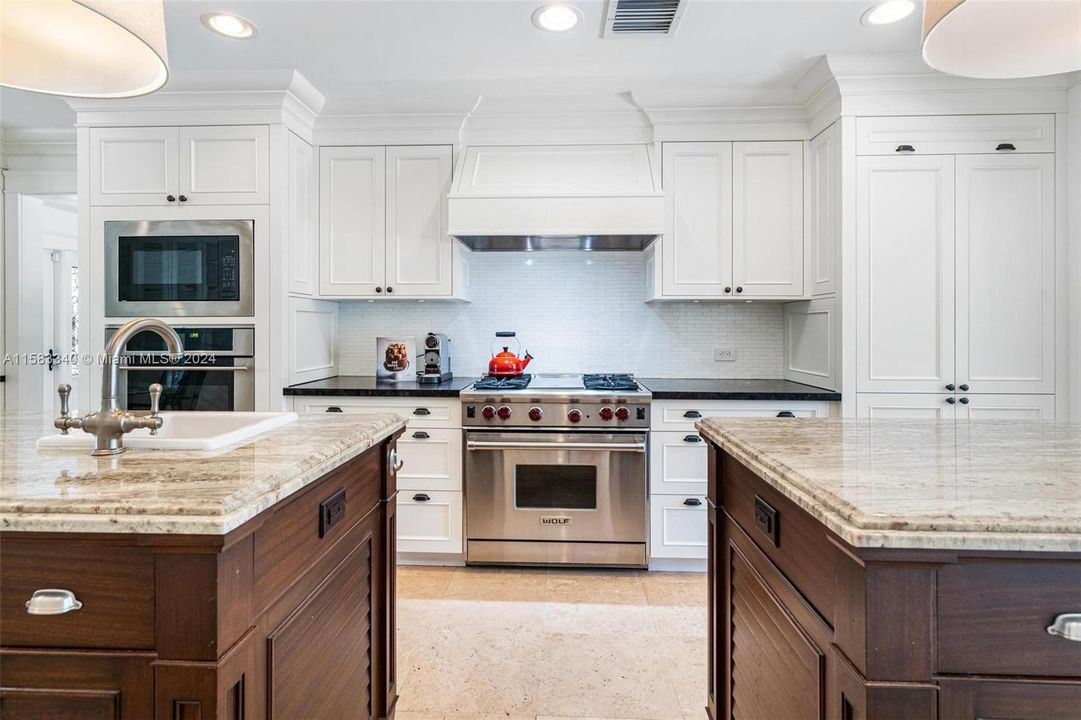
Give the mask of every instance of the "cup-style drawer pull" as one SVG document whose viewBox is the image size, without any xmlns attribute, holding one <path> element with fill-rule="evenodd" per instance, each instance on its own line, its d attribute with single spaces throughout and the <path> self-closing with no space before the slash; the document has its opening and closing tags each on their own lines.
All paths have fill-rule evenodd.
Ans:
<svg viewBox="0 0 1081 720">
<path fill-rule="evenodd" d="M 341 407 L 335 406 L 331 406 L 325 409 L 325 413 L 342 413 L 343 411 Z"/>
<path fill-rule="evenodd" d="M 430 435 L 426 432 L 422 431 L 417 431 L 412 434 L 413 439 L 429 439 Z"/>
<path fill-rule="evenodd" d="M 796 418 L 795 414 L 791 411 L 779 411 L 776 417 L 781 418 Z"/>
<path fill-rule="evenodd" d="M 431 499 L 429 495 L 424 493 L 418 493 L 413 496 L 413 500 L 416 502 L 426 502 Z"/>
<path fill-rule="evenodd" d="M 995 151 L 1016 151 L 1016 146 L 1012 143 L 1001 143 L 996 146 Z"/>
<path fill-rule="evenodd" d="M 79 610 L 83 605 L 69 589 L 45 588 L 34 591 L 30 600 L 25 603 L 29 615 L 57 615 Z"/>
<path fill-rule="evenodd" d="M 702 417 L 701 413 L 696 410 L 689 410 L 684 413 L 683 417 L 691 419 L 697 419 Z"/>
<path fill-rule="evenodd" d="M 686 435 L 683 439 L 684 442 L 691 443 L 702 443 L 702 438 L 697 435 Z"/>
<path fill-rule="evenodd" d="M 1070 613 L 1066 614 L 1061 614 L 1056 617 L 1051 625 L 1046 628 L 1048 634 L 1058 636 L 1070 641 L 1081 642 L 1081 613 Z"/>
<path fill-rule="evenodd" d="M 915 148 L 911 145 L 907 144 L 901 144 L 896 148 L 895 152 L 902 153 L 911 153 L 915 152 Z"/>
<path fill-rule="evenodd" d="M 702 502 L 699 498 L 688 498 L 683 501 L 683 504 L 687 506 L 696 507 L 701 506 Z"/>
<path fill-rule="evenodd" d="M 421 416 L 426 416 L 431 415 L 431 411 L 427 408 L 416 408 L 413 412 L 414 415 Z"/>
</svg>

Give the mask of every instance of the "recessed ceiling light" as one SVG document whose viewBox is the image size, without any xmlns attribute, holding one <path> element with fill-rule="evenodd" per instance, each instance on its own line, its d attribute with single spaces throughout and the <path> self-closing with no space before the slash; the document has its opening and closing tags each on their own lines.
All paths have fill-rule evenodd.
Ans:
<svg viewBox="0 0 1081 720">
<path fill-rule="evenodd" d="M 202 23 L 209 29 L 224 36 L 236 39 L 249 39 L 255 36 L 256 30 L 253 24 L 245 18 L 225 12 L 204 13 L 201 17 Z"/>
<path fill-rule="evenodd" d="M 874 26 L 890 24 L 902 20 L 913 12 L 915 8 L 914 0 L 887 0 L 870 8 L 862 15 L 861 20 L 862 24 Z"/>
<path fill-rule="evenodd" d="M 575 27 L 581 18 L 581 11 L 575 7 L 567 4 L 559 3 L 540 6 L 532 15 L 532 22 L 539 29 L 551 32 L 562 32 L 567 31 Z"/>
</svg>

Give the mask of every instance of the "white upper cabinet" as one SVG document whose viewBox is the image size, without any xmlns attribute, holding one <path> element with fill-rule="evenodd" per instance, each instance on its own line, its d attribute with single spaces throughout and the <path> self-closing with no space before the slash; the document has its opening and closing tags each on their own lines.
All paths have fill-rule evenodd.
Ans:
<svg viewBox="0 0 1081 720">
<path fill-rule="evenodd" d="M 189 204 L 211 205 L 234 204 L 264 204 L 268 202 L 269 167 L 268 128 L 264 126 L 215 126 L 211 127 L 179 127 L 179 175 L 180 199 Z"/>
<path fill-rule="evenodd" d="M 857 287 L 857 388 L 859 392 L 903 392 L 924 393 L 947 392 L 946 385 L 953 383 L 954 367 L 954 159 L 950 156 L 864 157 L 857 162 L 857 245 L 855 270 Z"/>
<path fill-rule="evenodd" d="M 840 134 L 839 123 L 834 123 L 809 142 L 805 169 L 806 195 L 805 206 L 807 210 L 806 226 L 806 259 L 805 290 L 813 297 L 836 294 L 838 282 L 840 240 Z"/>
<path fill-rule="evenodd" d="M 1021 155 L 973 155 L 957 157 L 956 261 L 957 342 L 956 381 L 959 391 L 978 393 L 1054 393 L 1055 385 L 1054 155 L 1046 154 Z"/>
<path fill-rule="evenodd" d="M 90 130 L 90 201 L 93 206 L 128 205 L 163 205 L 177 202 L 176 198 L 180 194 L 178 175 L 178 129 L 174 127 L 144 127 L 140 128 L 94 128 Z"/>
<path fill-rule="evenodd" d="M 687 143 L 664 143 L 662 163 L 666 231 L 662 241 L 661 273 L 661 296 L 721 297 L 732 296 L 732 144 L 727 142 Z"/>
<path fill-rule="evenodd" d="M 316 293 L 315 202 L 315 160 L 313 148 L 303 139 L 289 131 L 287 146 L 287 224 L 289 255 L 286 271 L 289 293 L 302 295 L 312 295 Z"/>
<path fill-rule="evenodd" d="M 856 122 L 857 155 L 936 154 L 983 154 L 999 152 L 1036 153 L 1054 152 L 1055 116 L 1050 114 L 861 117 Z"/>
<path fill-rule="evenodd" d="M 735 295 L 742 297 L 800 297 L 803 293 L 803 142 L 738 142 L 733 144 L 733 210 L 732 214 L 733 280 Z"/>
<path fill-rule="evenodd" d="M 92 206 L 214 204 L 266 204 L 268 200 L 269 167 L 268 130 L 267 126 L 95 128 L 90 130 L 90 196 Z"/>
<path fill-rule="evenodd" d="M 429 147 L 389 147 L 386 151 L 386 291 L 395 295 L 447 297 L 452 291 L 454 241 L 447 233 L 447 199 L 452 173 L 451 146 Z"/>
<path fill-rule="evenodd" d="M 319 170 L 320 221 L 319 225 L 320 293 L 330 296 L 373 296 L 382 294 L 385 286 L 385 147 L 324 147 L 320 149 Z"/>
</svg>

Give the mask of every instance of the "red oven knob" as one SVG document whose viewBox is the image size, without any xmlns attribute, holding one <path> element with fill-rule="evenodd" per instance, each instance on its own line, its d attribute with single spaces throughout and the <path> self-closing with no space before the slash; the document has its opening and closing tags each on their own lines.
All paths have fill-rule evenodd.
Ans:
<svg viewBox="0 0 1081 720">
<path fill-rule="evenodd" d="M 625 421 L 629 418 L 630 414 L 628 407 L 618 407 L 615 412 L 616 418 L 620 421 Z"/>
<path fill-rule="evenodd" d="M 614 415 L 613 409 L 609 407 L 602 407 L 599 412 L 599 415 L 602 420 L 607 421 L 612 419 Z"/>
<path fill-rule="evenodd" d="M 528 411 L 528 415 L 531 421 L 537 422 L 541 420 L 544 414 L 542 409 L 538 407 L 533 407 Z"/>
<path fill-rule="evenodd" d="M 498 410 L 498 414 L 499 418 L 503 420 L 507 420 L 511 417 L 512 411 L 510 407 L 503 405 Z"/>
<path fill-rule="evenodd" d="M 571 409 L 568 413 L 567 417 L 570 422 L 575 424 L 579 423 L 582 419 L 582 412 L 576 409 Z"/>
<path fill-rule="evenodd" d="M 496 414 L 496 410 L 491 406 L 485 406 L 481 412 L 482 416 L 487 420 L 492 420 Z"/>
</svg>

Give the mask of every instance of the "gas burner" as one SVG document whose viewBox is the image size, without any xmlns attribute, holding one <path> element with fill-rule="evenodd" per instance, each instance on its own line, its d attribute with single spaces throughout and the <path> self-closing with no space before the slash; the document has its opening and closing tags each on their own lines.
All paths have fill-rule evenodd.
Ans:
<svg viewBox="0 0 1081 720">
<path fill-rule="evenodd" d="M 523 375 L 508 377 L 485 376 L 477 380 L 474 384 L 474 388 L 478 390 L 523 390 L 528 387 L 532 378 L 531 374 L 523 374 Z"/>
<path fill-rule="evenodd" d="M 638 391 L 640 388 L 639 384 L 634 380 L 633 375 L 627 374 L 585 374 L 583 377 L 583 384 L 586 390 L 615 391 L 622 392 L 631 391 Z"/>
</svg>

